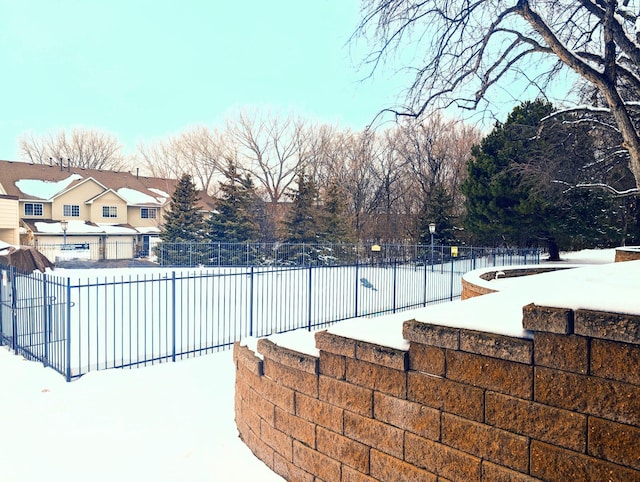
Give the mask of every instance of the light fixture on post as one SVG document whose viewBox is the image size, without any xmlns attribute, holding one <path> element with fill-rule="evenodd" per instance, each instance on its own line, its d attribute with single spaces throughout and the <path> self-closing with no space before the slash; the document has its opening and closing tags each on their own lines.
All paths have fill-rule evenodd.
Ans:
<svg viewBox="0 0 640 482">
<path fill-rule="evenodd" d="M 436 231 L 436 224 L 432 222 L 428 226 L 431 239 L 431 270 L 433 273 L 434 269 L 434 235 Z"/>
<path fill-rule="evenodd" d="M 61 228 L 63 232 L 63 245 L 66 246 L 66 234 L 68 227 L 68 221 L 64 220 L 63 219 L 60 223 Z"/>
</svg>

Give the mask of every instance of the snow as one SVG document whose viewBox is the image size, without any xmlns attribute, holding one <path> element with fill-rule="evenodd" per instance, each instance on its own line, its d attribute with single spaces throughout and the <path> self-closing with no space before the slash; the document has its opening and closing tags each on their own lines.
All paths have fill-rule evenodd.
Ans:
<svg viewBox="0 0 640 482">
<path fill-rule="evenodd" d="M 88 224 L 81 220 L 67 220 L 67 234 L 137 234 L 141 230 L 107 223 L 97 223 L 97 225 Z M 47 222 L 39 221 L 34 223 L 39 233 L 59 234 L 62 235 L 63 233 L 61 222 Z M 153 228 L 155 233 L 160 231 L 156 228 Z"/>
<path fill-rule="evenodd" d="M 74 181 L 83 179 L 81 175 L 73 174 L 67 178 L 58 182 L 35 179 L 26 179 L 16 181 L 15 185 L 20 191 L 26 195 L 44 199 L 50 199 L 65 189 Z"/>
<path fill-rule="evenodd" d="M 159 200 L 158 198 L 155 198 L 144 193 L 130 188 L 125 188 L 117 189 L 117 193 L 131 205 L 144 204 L 155 204 L 159 205 L 163 204 L 164 199 Z"/>
<path fill-rule="evenodd" d="M 231 351 L 139 369 L 93 372 L 72 383 L 66 383 L 63 377 L 37 363 L 29 362 L 1 347 L 0 352 L 0 371 L 5 389 L 0 400 L 0 411 L 3 415 L 3 436 L 0 445 L 0 462 L 3 480 L 15 482 L 30 482 L 37 480 L 76 482 L 138 481 L 173 482 L 182 480 L 210 482 L 280 481 L 284 480 L 259 461 L 239 439 L 234 420 L 234 369 Z"/>
<path fill-rule="evenodd" d="M 167 199 L 171 197 L 168 193 L 159 189 L 153 188 L 149 188 L 149 191 L 153 192 L 159 195 L 158 200 L 163 203 Z"/>
<path fill-rule="evenodd" d="M 14 355 L 4 348 L 0 348 L 0 370 L 5 388 L 0 399 L 4 436 L 0 448 L 3 481 L 22 482 L 37 480 L 94 481 L 225 481 L 282 481 L 239 440 L 234 421 L 234 369 L 231 351 L 132 370 L 112 370 L 92 372 L 71 383 L 52 370 Z M 522 306 L 533 301 L 539 305 L 600 310 L 640 314 L 640 261 L 612 263 L 612 250 L 566 254 L 560 264 L 579 263 L 579 267 L 538 275 L 490 281 L 500 292 L 466 300 L 440 304 L 390 315 L 344 321 L 329 328 L 332 333 L 400 349 L 409 348 L 402 336 L 402 322 L 409 319 L 528 338 L 532 335 L 521 328 Z M 297 330 L 268 337 L 275 343 L 304 353 L 317 354 L 313 332 Z M 241 342 L 255 351 L 258 339 L 249 338 Z"/>
</svg>

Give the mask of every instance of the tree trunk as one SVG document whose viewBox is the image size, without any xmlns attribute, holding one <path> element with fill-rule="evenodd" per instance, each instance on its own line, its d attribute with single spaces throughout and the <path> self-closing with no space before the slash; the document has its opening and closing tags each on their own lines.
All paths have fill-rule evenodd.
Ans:
<svg viewBox="0 0 640 482">
<path fill-rule="evenodd" d="M 549 257 L 546 261 L 560 261 L 559 250 L 559 249 L 554 237 L 551 236 L 547 238 L 547 243 L 548 247 Z"/>
</svg>

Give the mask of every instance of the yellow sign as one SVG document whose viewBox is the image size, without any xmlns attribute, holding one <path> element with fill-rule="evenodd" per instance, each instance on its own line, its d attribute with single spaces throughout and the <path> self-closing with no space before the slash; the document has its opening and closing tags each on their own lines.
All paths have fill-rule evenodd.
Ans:
<svg viewBox="0 0 640 482">
<path fill-rule="evenodd" d="M 380 246 L 376 244 L 371 247 L 371 251 L 375 252 L 379 252 L 381 251 L 381 247 Z"/>
<path fill-rule="evenodd" d="M 457 257 L 458 255 L 458 247 L 456 246 L 451 246 L 451 256 L 453 257 Z"/>
</svg>

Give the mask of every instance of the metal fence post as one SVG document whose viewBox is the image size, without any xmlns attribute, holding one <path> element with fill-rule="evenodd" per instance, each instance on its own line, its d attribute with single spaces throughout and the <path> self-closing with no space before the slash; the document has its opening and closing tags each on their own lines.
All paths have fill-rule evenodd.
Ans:
<svg viewBox="0 0 640 482">
<path fill-rule="evenodd" d="M 311 331 L 312 321 L 312 275 L 313 267 L 310 265 L 308 270 L 309 274 L 308 279 L 308 331 Z"/>
<path fill-rule="evenodd" d="M 455 259 L 452 255 L 451 257 L 451 275 L 450 294 L 450 301 L 454 300 L 453 299 L 454 281 L 454 259 Z"/>
<path fill-rule="evenodd" d="M 17 341 L 17 300 L 16 271 L 15 267 L 10 267 L 10 272 L 9 279 L 11 287 L 11 299 L 12 321 L 11 319 L 12 327 L 12 350 L 16 353 Z"/>
<path fill-rule="evenodd" d="M 359 266 L 358 261 L 356 261 L 355 270 L 355 304 L 354 317 L 358 317 L 359 293 Z"/>
<path fill-rule="evenodd" d="M 176 275 L 175 271 L 172 271 L 172 362 L 176 362 Z"/>
<path fill-rule="evenodd" d="M 43 310 L 44 340 L 44 359 L 43 364 L 46 368 L 49 364 L 49 355 L 50 333 L 50 313 L 51 307 L 48 301 L 48 288 L 47 275 L 43 273 L 42 278 L 42 282 L 43 290 L 42 288 L 43 298 L 42 304 Z"/>
<path fill-rule="evenodd" d="M 250 269 L 249 305 L 249 336 L 253 336 L 253 316 L 254 284 L 254 268 L 252 265 Z"/>
<path fill-rule="evenodd" d="M 392 312 L 396 314 L 397 306 L 397 262 L 398 261 L 394 260 L 393 265 L 393 307 Z"/>
<path fill-rule="evenodd" d="M 71 381 L 71 285 L 70 278 L 66 278 L 66 335 L 66 379 L 67 383 Z"/>
</svg>

